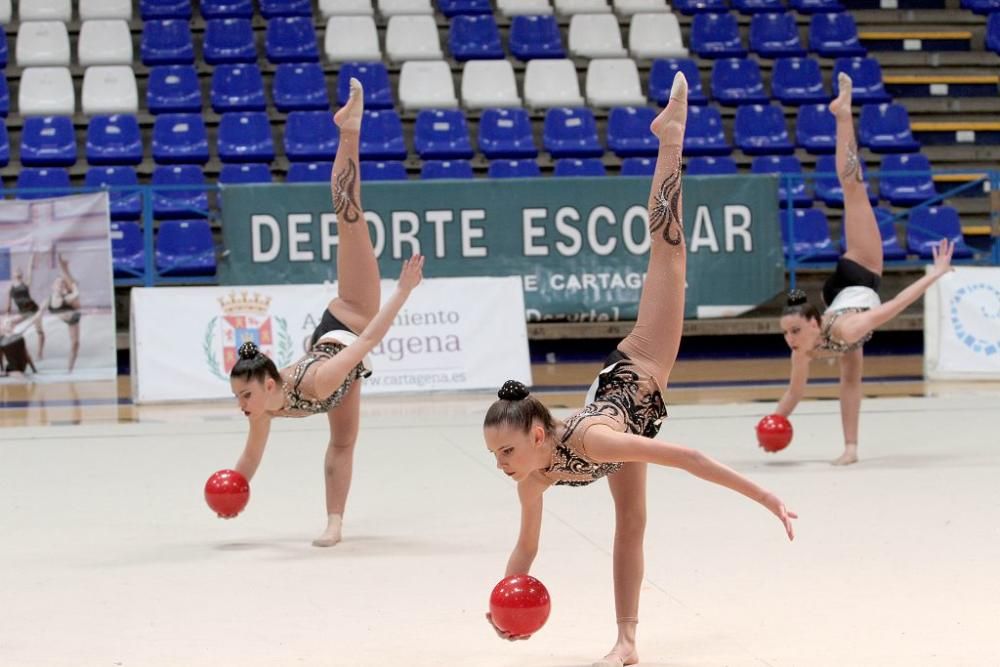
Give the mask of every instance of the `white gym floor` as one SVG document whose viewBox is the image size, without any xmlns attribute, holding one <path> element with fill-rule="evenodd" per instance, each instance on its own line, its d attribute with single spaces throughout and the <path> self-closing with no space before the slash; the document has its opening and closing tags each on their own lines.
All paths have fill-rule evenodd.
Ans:
<svg viewBox="0 0 1000 667">
<path fill-rule="evenodd" d="M 514 484 L 496 470 L 479 432 L 489 395 L 480 395 L 367 399 L 342 544 L 327 550 L 309 545 L 325 525 L 322 473 L 327 423 L 322 417 L 277 421 L 247 509 L 236 520 L 220 520 L 205 506 L 201 488 L 212 471 L 233 466 L 244 442 L 245 424 L 233 405 L 140 408 L 137 423 L 0 428 L 0 666 L 378 666 L 585 667 L 611 649 L 615 636 L 611 573 L 612 504 L 605 482 L 547 492 L 541 549 L 531 573 L 546 583 L 553 601 L 549 623 L 529 641 L 509 643 L 497 638 L 482 616 L 517 535 L 518 513 Z M 1000 392 L 991 387 L 935 397 L 866 399 L 862 417 L 861 463 L 843 470 L 826 463 L 840 452 L 840 417 L 836 401 L 808 401 L 796 412 L 794 443 L 779 455 L 766 455 L 754 445 L 753 424 L 774 403 L 673 406 L 660 437 L 697 447 L 777 492 L 798 515 L 796 540 L 789 544 L 778 521 L 757 504 L 673 469 L 650 471 L 645 581 L 639 623 L 639 654 L 645 667 L 1000 666 Z"/>
</svg>

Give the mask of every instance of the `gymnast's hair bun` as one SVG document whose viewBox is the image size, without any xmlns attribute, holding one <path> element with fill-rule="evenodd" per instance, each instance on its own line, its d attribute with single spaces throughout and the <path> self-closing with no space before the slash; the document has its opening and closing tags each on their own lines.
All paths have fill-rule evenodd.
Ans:
<svg viewBox="0 0 1000 667">
<path fill-rule="evenodd" d="M 792 307 L 807 304 L 808 302 L 807 293 L 800 289 L 793 289 L 787 293 L 787 306 Z"/>
<path fill-rule="evenodd" d="M 239 355 L 240 359 L 254 359 L 259 353 L 259 349 L 255 343 L 251 341 L 246 341 L 239 347 Z"/>
<path fill-rule="evenodd" d="M 497 394 L 500 399 L 504 400 L 517 401 L 522 400 L 528 397 L 530 392 L 524 384 L 515 380 L 508 380 L 501 387 Z"/>
</svg>

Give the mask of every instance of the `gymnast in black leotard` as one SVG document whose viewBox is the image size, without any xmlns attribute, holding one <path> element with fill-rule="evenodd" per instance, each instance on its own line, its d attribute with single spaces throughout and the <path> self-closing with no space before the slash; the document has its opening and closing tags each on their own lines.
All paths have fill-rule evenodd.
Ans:
<svg viewBox="0 0 1000 667">
<path fill-rule="evenodd" d="M 640 299 L 636 325 L 608 359 L 588 395 L 586 406 L 564 421 L 557 421 L 545 406 L 519 382 L 507 381 L 484 418 L 484 438 L 500 469 L 516 482 L 522 510 L 520 536 L 506 566 L 506 575 L 528 573 L 537 551 L 541 526 L 543 493 L 554 484 L 585 485 L 606 476 L 616 507 L 614 578 L 618 637 L 610 652 L 594 665 L 605 667 L 637 664 L 636 631 L 643 566 L 642 544 L 645 527 L 645 488 L 647 463 L 681 468 L 697 476 L 732 489 L 762 504 L 780 520 L 789 538 L 793 536 L 791 521 L 797 515 L 788 511 L 778 497 L 694 449 L 654 439 L 666 414 L 662 395 L 677 355 L 683 325 L 686 257 L 681 201 L 681 158 L 687 107 L 687 84 L 681 73 L 675 79 L 667 107 L 650 125 L 660 144 L 648 205 L 650 244 L 649 267 Z M 520 639 L 497 629 L 501 638 Z"/>
<path fill-rule="evenodd" d="M 28 264 L 26 274 L 20 267 L 14 268 L 9 294 L 8 306 L 6 311 L 11 317 L 12 326 L 29 319 L 34 319 L 33 325 L 37 334 L 38 342 L 36 357 L 41 360 L 44 352 L 45 334 L 42 322 L 42 318 L 39 314 L 40 309 L 38 303 L 34 301 L 30 293 L 33 269 L 35 261 L 34 254 Z M 16 307 L 17 313 L 13 312 Z"/>
</svg>

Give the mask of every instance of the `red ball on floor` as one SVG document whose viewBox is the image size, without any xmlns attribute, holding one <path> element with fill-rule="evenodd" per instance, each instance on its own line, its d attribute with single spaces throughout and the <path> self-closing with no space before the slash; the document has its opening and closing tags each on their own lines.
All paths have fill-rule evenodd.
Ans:
<svg viewBox="0 0 1000 667">
<path fill-rule="evenodd" d="M 501 630 L 517 636 L 533 634 L 543 626 L 549 615 L 551 607 L 550 597 L 546 588 L 538 579 L 524 574 L 505 577 L 493 589 L 490 599 L 490 612 L 494 625 Z"/>
<path fill-rule="evenodd" d="M 204 491 L 205 499 L 209 506 L 220 518 L 235 518 L 246 506 L 249 499 L 250 489 L 248 481 L 242 474 L 234 470 L 227 470 L 216 471 L 206 482 Z"/>
<path fill-rule="evenodd" d="M 756 430 L 759 446 L 768 452 L 774 453 L 783 450 L 792 441 L 793 431 L 790 421 L 784 416 L 777 414 L 772 414 L 762 418 L 757 425 Z"/>
</svg>

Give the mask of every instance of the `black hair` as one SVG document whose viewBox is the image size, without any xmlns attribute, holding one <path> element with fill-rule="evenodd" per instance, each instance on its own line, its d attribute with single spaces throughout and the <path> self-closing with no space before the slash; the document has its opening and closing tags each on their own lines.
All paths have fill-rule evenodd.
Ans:
<svg viewBox="0 0 1000 667">
<path fill-rule="evenodd" d="M 797 289 L 793 289 L 787 293 L 786 305 L 781 315 L 799 315 L 806 319 L 813 319 L 818 323 L 822 320 L 817 308 L 809 302 L 808 296 L 803 290 Z"/>
<path fill-rule="evenodd" d="M 273 361 L 265 354 L 260 351 L 256 344 L 251 341 L 246 341 L 239 347 L 239 359 L 231 371 L 230 379 L 239 378 L 247 381 L 254 380 L 263 382 L 268 376 L 280 384 L 283 380 Z"/>
<path fill-rule="evenodd" d="M 531 395 L 527 387 L 522 383 L 515 380 L 507 380 L 497 393 L 498 399 L 489 408 L 484 419 L 484 428 L 500 426 L 514 428 L 524 433 L 528 432 L 535 420 L 540 421 L 547 435 L 555 432 L 555 421 L 550 412 L 538 399 Z"/>
</svg>

